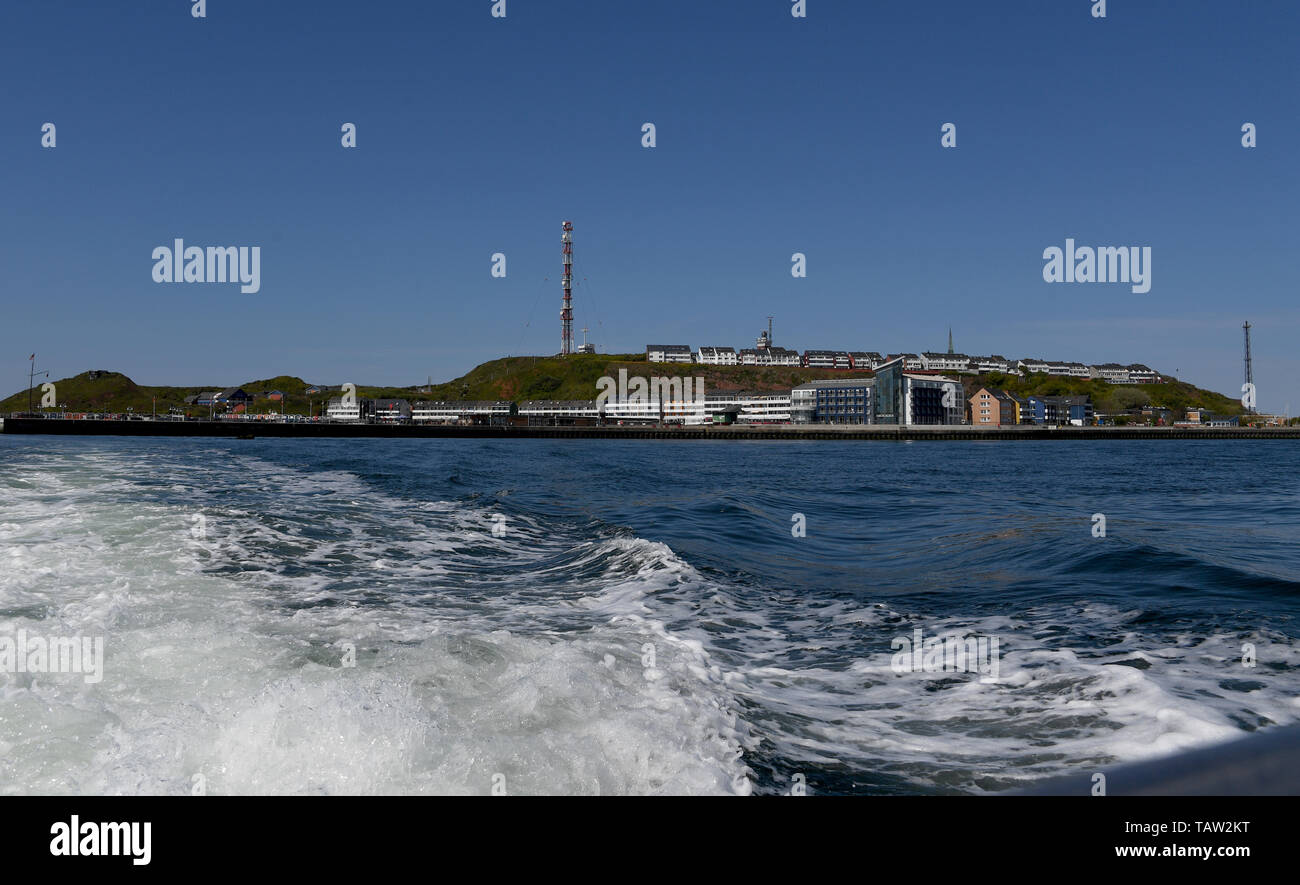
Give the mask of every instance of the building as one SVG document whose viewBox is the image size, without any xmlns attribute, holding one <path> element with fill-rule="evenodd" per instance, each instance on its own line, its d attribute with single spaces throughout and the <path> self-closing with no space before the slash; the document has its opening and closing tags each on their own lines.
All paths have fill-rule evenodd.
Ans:
<svg viewBox="0 0 1300 885">
<path fill-rule="evenodd" d="M 420 401 L 411 405 L 411 420 L 417 423 L 469 424 L 506 424 L 515 411 L 514 403 L 507 401 Z"/>
<path fill-rule="evenodd" d="M 925 352 L 920 355 L 921 370 L 928 371 L 963 372 L 968 371 L 971 358 L 965 354 L 953 353 L 939 353 Z"/>
<path fill-rule="evenodd" d="M 646 358 L 648 362 L 669 363 L 690 363 L 695 360 L 689 345 L 646 345 Z"/>
<path fill-rule="evenodd" d="M 872 394 L 876 379 L 857 378 L 814 381 L 794 388 L 791 392 L 791 420 L 795 423 L 849 424 L 872 424 Z"/>
<path fill-rule="evenodd" d="M 973 392 L 968 402 L 967 413 L 968 423 L 974 426 L 998 426 L 1018 424 L 1020 419 L 1020 401 L 1002 389 L 982 387 Z"/>
<path fill-rule="evenodd" d="M 848 352 L 824 350 L 809 350 L 804 352 L 802 359 L 802 366 L 809 368 L 836 369 L 852 369 L 852 358 Z"/>
<path fill-rule="evenodd" d="M 991 356 L 974 356 L 970 358 L 968 370 L 981 374 L 990 373 L 998 373 L 1007 374 L 1015 369 L 1015 365 L 1002 356 L 993 355 Z"/>
<path fill-rule="evenodd" d="M 925 369 L 921 359 L 917 354 L 911 353 L 892 354 L 885 358 L 885 364 L 900 359 L 903 361 L 902 367 L 904 371 L 920 371 Z"/>
<path fill-rule="evenodd" d="M 906 371 L 906 359 L 905 354 L 881 366 L 876 371 L 873 395 L 873 423 L 881 424 L 916 425 L 961 425 L 964 421 L 965 406 L 963 389 L 959 380 L 939 375 L 918 375 Z"/>
<path fill-rule="evenodd" d="M 329 398 L 326 411 L 326 417 L 330 420 L 357 422 L 365 421 L 371 414 L 373 403 L 369 400 L 354 397 L 345 403 L 343 398 L 339 397 Z"/>
<path fill-rule="evenodd" d="M 802 357 L 798 352 L 779 347 L 765 347 L 767 348 L 743 349 L 739 352 L 739 364 L 766 366 L 770 365 L 798 367 L 802 365 Z"/>
<path fill-rule="evenodd" d="M 1052 425 L 1072 425 L 1079 426 L 1093 424 L 1093 408 L 1089 396 L 1043 396 L 1031 395 L 1026 399 L 1032 411 L 1032 423 Z"/>
<path fill-rule="evenodd" d="M 1219 415 L 1202 408 L 1187 409 L 1185 422 L 1176 422 L 1174 426 L 1183 427 L 1224 427 L 1239 426 L 1240 420 L 1238 416 Z"/>
<path fill-rule="evenodd" d="M 600 410 L 595 400 L 580 400 L 576 401 L 525 401 L 518 406 L 518 415 L 527 419 L 529 425 L 551 426 L 556 425 L 593 424 L 600 419 Z"/>
<path fill-rule="evenodd" d="M 373 400 L 371 413 L 376 421 L 387 424 L 409 423 L 412 419 L 412 407 L 410 401 L 403 399 L 382 398 Z"/>
<path fill-rule="evenodd" d="M 1160 375 L 1148 366 L 1141 364 L 1132 364 L 1127 367 L 1131 383 L 1136 384 L 1148 384 L 1161 383 L 1163 380 Z"/>
<path fill-rule="evenodd" d="M 229 406 L 246 405 L 252 402 L 253 398 L 252 396 L 240 388 L 232 387 L 220 391 L 216 396 L 215 402 L 218 404 L 225 404 Z"/>
<path fill-rule="evenodd" d="M 1090 367 L 1090 376 L 1112 384 L 1129 384 L 1133 383 L 1130 377 L 1128 367 L 1115 363 L 1106 363 Z"/>
<path fill-rule="evenodd" d="M 600 416 L 607 423 L 627 424 L 662 423 L 664 416 L 661 401 L 656 398 L 635 397 L 627 400 L 608 399 L 600 407 Z"/>
<path fill-rule="evenodd" d="M 791 393 L 757 392 L 720 392 L 706 394 L 703 406 L 703 413 L 711 416 L 723 414 L 734 409 L 739 409 L 736 420 L 740 423 L 762 424 L 791 422 Z"/>
<path fill-rule="evenodd" d="M 849 354 L 852 364 L 852 368 L 859 371 L 864 370 L 874 371 L 877 367 L 885 362 L 884 358 L 880 353 L 874 352 L 850 352 Z"/>
<path fill-rule="evenodd" d="M 1017 361 L 1016 366 L 1017 371 L 1023 374 L 1047 374 L 1049 371 L 1049 364 L 1043 360 L 1028 358 Z"/>
<path fill-rule="evenodd" d="M 712 365 L 738 365 L 738 358 L 736 349 L 729 347 L 701 346 L 697 356 L 699 364 Z"/>
</svg>

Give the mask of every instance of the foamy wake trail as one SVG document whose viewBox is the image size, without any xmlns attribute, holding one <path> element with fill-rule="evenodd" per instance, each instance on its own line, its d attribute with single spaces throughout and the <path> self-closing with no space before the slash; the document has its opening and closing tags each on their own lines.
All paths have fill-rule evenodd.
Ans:
<svg viewBox="0 0 1300 885">
<path fill-rule="evenodd" d="M 579 562 L 596 577 L 551 601 L 528 586 L 528 531 L 545 531 L 517 520 L 506 543 L 493 544 L 491 513 L 448 502 L 412 503 L 377 495 L 346 474 L 308 475 L 247 458 L 237 466 L 302 497 L 327 496 L 309 519 L 270 517 L 234 502 L 190 509 L 166 506 L 137 495 L 129 478 L 142 464 L 114 452 L 91 459 L 56 456 L 0 466 L 0 487 L 7 501 L 0 529 L 5 568 L 0 576 L 0 633 L 106 637 L 104 676 L 96 685 L 73 673 L 0 673 L 0 791 L 7 793 L 189 793 L 198 786 L 213 794 L 331 793 L 547 794 L 746 793 L 752 789 L 740 747 L 747 738 L 721 672 L 699 643 L 679 639 L 644 615 L 644 598 L 691 574 L 667 548 L 637 539 L 551 541 L 543 555 Z M 473 573 L 469 558 L 487 547 L 523 573 L 497 603 L 487 594 L 469 601 L 430 581 L 450 573 Z M 384 588 L 409 587 L 382 600 L 366 600 L 366 590 L 337 589 L 339 568 Z M 293 547 L 324 566 L 302 569 L 268 551 Z M 182 467 L 154 463 L 153 476 L 173 471 L 180 483 Z M 330 536 L 329 512 L 349 541 Z M 204 537 L 195 537 L 195 513 L 205 514 Z"/>
</svg>

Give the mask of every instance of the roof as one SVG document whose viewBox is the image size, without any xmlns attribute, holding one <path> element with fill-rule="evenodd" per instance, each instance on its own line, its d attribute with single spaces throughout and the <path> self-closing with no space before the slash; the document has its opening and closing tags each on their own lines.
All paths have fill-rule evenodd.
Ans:
<svg viewBox="0 0 1300 885">
<path fill-rule="evenodd" d="M 797 386 L 792 390 L 809 390 L 821 388 L 848 388 L 875 387 L 875 378 L 850 378 L 848 379 L 836 379 L 813 381 Z"/>
<path fill-rule="evenodd" d="M 571 400 L 561 401 L 539 400 L 530 400 L 519 403 L 521 409 L 528 408 L 589 408 L 594 409 L 598 406 L 596 400 Z"/>
<path fill-rule="evenodd" d="M 417 401 L 411 405 L 416 409 L 439 409 L 452 411 L 456 410 L 467 411 L 478 411 L 491 409 L 508 408 L 514 405 L 511 401 Z"/>
<path fill-rule="evenodd" d="M 682 352 L 691 352 L 690 345 L 665 345 L 651 344 L 646 346 L 647 351 Z"/>
</svg>

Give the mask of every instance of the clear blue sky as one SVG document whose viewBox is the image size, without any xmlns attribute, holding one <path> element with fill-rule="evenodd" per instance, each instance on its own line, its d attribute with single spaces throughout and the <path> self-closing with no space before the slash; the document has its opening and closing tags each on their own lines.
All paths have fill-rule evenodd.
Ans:
<svg viewBox="0 0 1300 885">
<path fill-rule="evenodd" d="M 188 0 L 99 2 L 7 3 L 0 10 L 0 232 L 3 394 L 23 388 L 29 353 L 56 378 L 93 368 L 122 370 L 141 383 L 232 384 L 288 372 L 315 382 L 406 384 L 450 379 L 490 357 L 559 351 L 560 221 L 575 222 L 576 322 L 604 352 L 636 351 L 653 342 L 749 346 L 772 313 L 780 346 L 889 351 L 945 350 L 949 324 L 963 353 L 1145 363 L 1234 395 L 1241 386 L 1241 322 L 1252 321 L 1261 409 L 1300 411 L 1297 282 L 1300 7 L 1292 0 L 1110 0 L 1106 20 L 1092 19 L 1090 0 L 808 0 L 808 18 L 792 19 L 788 0 L 508 0 L 506 20 L 490 17 L 491 0 L 296 3 L 208 0 L 206 20 L 192 19 Z M 1143 296 L 1122 285 L 1047 285 L 1041 252 L 1069 236 L 1081 244 L 1153 247 L 1153 289 Z M 242 295 L 237 286 L 154 284 L 152 250 L 181 236 L 191 245 L 260 245 L 262 291 Z M 958 148 L 940 148 L 942 123 L 958 124 Z M 790 255 L 808 254 L 808 278 L 791 278 Z M 358 148 L 340 146 L 342 123 L 358 124 Z M 1242 123 L 1257 124 L 1259 148 L 1241 147 Z M 490 256 L 507 254 L 508 278 L 490 277 Z M 57 148 L 40 147 L 42 123 L 57 124 Z M 641 148 L 642 123 L 657 124 L 658 147 Z"/>
</svg>

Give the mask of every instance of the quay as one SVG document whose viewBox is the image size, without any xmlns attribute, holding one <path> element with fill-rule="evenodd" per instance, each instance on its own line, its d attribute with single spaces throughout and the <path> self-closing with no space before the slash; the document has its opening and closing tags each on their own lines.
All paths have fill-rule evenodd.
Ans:
<svg viewBox="0 0 1300 885">
<path fill-rule="evenodd" d="M 511 425 L 375 424 L 331 422 L 173 421 L 139 420 L 70 420 L 10 417 L 0 422 L 0 432 L 30 435 L 255 438 L 376 438 L 399 439 L 465 438 L 494 439 L 650 439 L 661 440 L 882 441 L 1079 440 L 1300 439 L 1300 427 L 1251 428 L 1247 427 L 1097 427 L 1018 425 L 1004 427 L 864 425 L 735 425 L 713 426 L 533 426 Z"/>
</svg>

